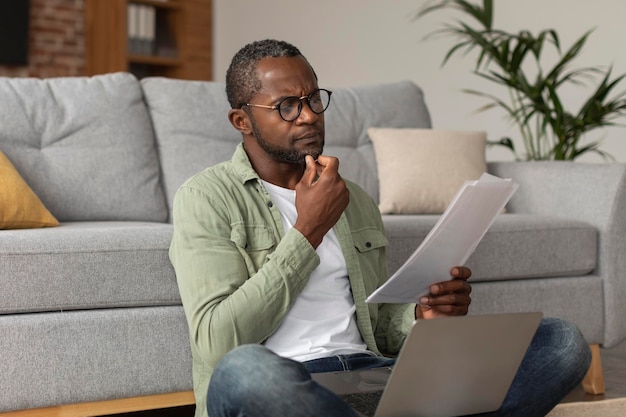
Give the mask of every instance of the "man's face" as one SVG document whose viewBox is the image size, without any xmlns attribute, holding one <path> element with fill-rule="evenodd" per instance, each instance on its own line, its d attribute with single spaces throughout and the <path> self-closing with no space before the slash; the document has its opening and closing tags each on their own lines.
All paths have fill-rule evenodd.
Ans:
<svg viewBox="0 0 626 417">
<path fill-rule="evenodd" d="M 278 111 L 264 108 L 248 107 L 253 133 L 259 146 L 269 157 L 278 162 L 304 164 L 304 159 L 307 154 L 316 158 L 322 153 L 324 142 L 324 119 L 323 114 L 314 114 L 304 99 L 301 113 L 295 121 L 289 122 L 282 119 Z M 276 105 L 283 99 L 290 96 L 301 97 L 309 94 L 318 87 L 316 79 L 312 69 L 303 57 L 292 57 L 266 58 L 258 63 L 258 72 L 262 87 L 259 93 L 250 99 L 251 104 Z"/>
</svg>

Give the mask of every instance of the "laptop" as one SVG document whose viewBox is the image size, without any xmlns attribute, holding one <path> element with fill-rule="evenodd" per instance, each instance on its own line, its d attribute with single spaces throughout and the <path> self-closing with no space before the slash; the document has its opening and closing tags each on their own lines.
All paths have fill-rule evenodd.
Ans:
<svg viewBox="0 0 626 417">
<path fill-rule="evenodd" d="M 415 321 L 406 339 L 393 368 L 385 368 L 340 372 L 317 373 L 312 375 L 313 379 L 345 399 L 361 417 L 453 417 L 493 411 L 499 409 L 544 314 L 537 312 L 465 316 Z"/>
</svg>

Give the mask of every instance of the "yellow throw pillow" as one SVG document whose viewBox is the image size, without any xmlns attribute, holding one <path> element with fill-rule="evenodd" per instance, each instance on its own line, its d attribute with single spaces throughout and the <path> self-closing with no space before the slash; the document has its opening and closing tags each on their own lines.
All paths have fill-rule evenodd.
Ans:
<svg viewBox="0 0 626 417">
<path fill-rule="evenodd" d="M 15 229 L 34 228 L 52 226 L 56 226 L 60 223 L 46 208 L 37 196 L 23 179 L 6 156 L 0 150 L 0 229 Z"/>
<path fill-rule="evenodd" d="M 368 133 L 374 147 L 379 175 L 379 208 L 382 214 L 442 214 L 464 181 L 478 179 L 482 173 L 486 171 L 486 132 L 478 131 L 462 131 L 422 129 L 369 128 Z"/>
</svg>

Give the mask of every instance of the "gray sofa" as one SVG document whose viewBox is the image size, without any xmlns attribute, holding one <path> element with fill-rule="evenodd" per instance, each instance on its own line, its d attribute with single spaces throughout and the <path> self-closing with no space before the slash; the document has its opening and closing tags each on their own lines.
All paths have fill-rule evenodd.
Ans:
<svg viewBox="0 0 626 417">
<path fill-rule="evenodd" d="M 59 227 L 0 231 L 0 412 L 189 391 L 192 387 L 187 328 L 168 251 L 172 230 L 169 217 L 173 196 L 180 183 L 196 172 L 230 157 L 240 138 L 225 117 L 228 108 L 222 83 L 147 78 L 139 81 L 129 74 L 119 73 L 86 78 L 28 79 L 0 78 L 0 150 L 6 154 L 29 185 L 61 223 Z M 473 313 L 538 310 L 576 322 L 590 343 L 612 347 L 626 337 L 626 279 L 625 232 L 626 226 L 626 168 L 623 164 L 527 163 L 489 163 L 490 173 L 512 178 L 521 185 L 505 213 L 499 216 L 468 262 L 474 271 Z M 366 132 L 367 127 L 430 127 L 429 115 L 420 89 L 409 81 L 368 87 L 334 89 L 333 102 L 327 114 L 326 154 L 340 156 L 342 175 L 359 183 L 377 200 L 378 190 L 375 156 Z M 384 215 L 390 246 L 389 270 L 393 273 L 418 245 L 438 218 L 433 215 Z"/>
</svg>

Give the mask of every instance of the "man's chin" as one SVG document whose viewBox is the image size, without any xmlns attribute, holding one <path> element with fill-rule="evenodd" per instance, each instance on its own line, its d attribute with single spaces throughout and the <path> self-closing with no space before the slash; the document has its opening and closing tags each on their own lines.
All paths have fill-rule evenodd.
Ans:
<svg viewBox="0 0 626 417">
<path fill-rule="evenodd" d="M 303 157 L 303 161 L 304 163 L 305 156 L 308 155 L 312 156 L 314 160 L 318 160 L 317 159 L 322 153 L 322 151 L 320 150 L 315 150 L 317 151 L 306 152 Z"/>
<path fill-rule="evenodd" d="M 306 155 L 310 155 L 316 160 L 323 152 L 323 146 L 312 146 L 302 151 L 303 157 L 302 155 L 303 160 Z"/>
<path fill-rule="evenodd" d="M 314 146 L 308 147 L 304 149 L 298 150 L 293 149 L 289 151 L 283 149 L 271 148 L 266 145 L 262 147 L 268 155 L 272 156 L 276 161 L 301 165 L 305 165 L 305 159 L 307 155 L 311 155 L 315 160 L 322 154 L 323 148 L 318 146 Z"/>
</svg>

